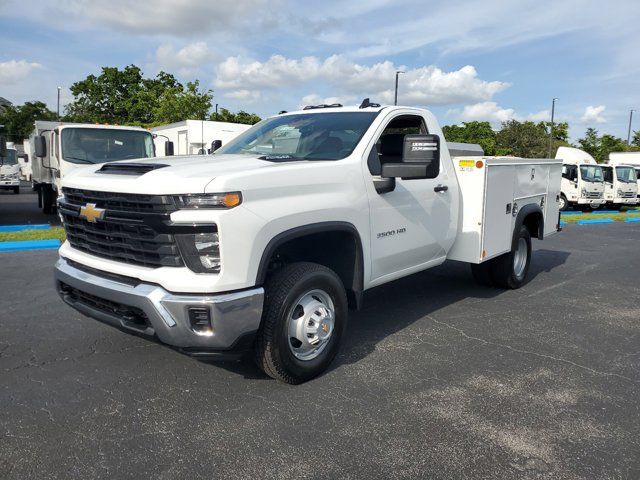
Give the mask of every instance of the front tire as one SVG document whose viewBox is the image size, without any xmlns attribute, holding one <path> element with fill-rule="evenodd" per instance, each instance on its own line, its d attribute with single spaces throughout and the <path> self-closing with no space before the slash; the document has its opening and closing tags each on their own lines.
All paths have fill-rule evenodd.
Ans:
<svg viewBox="0 0 640 480">
<path fill-rule="evenodd" d="M 565 195 L 563 194 L 560 195 L 559 209 L 560 211 L 564 211 L 568 210 L 569 206 L 569 203 Z"/>
<path fill-rule="evenodd" d="M 304 262 L 299 262 L 284 267 L 267 280 L 265 287 L 265 301 L 261 326 L 257 336 L 255 353 L 258 366 L 269 376 L 289 384 L 300 384 L 321 374 L 329 365 L 337 353 L 347 324 L 348 311 L 346 293 L 340 278 L 331 270 L 321 265 Z"/>
<path fill-rule="evenodd" d="M 526 226 L 522 225 L 514 239 L 511 251 L 495 259 L 492 264 L 491 273 L 491 277 L 495 285 L 503 288 L 514 289 L 520 288 L 525 282 L 530 265 L 531 257 L 531 237 L 529 231 Z"/>
<path fill-rule="evenodd" d="M 13 187 L 13 193 L 15 194 L 19 194 L 20 192 L 20 188 L 18 185 L 17 187 Z"/>
</svg>

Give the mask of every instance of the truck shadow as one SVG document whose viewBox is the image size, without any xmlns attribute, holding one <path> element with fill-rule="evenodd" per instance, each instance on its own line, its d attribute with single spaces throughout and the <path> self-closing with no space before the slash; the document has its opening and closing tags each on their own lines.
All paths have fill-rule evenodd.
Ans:
<svg viewBox="0 0 640 480">
<path fill-rule="evenodd" d="M 358 312 L 350 312 L 348 329 L 340 352 L 328 371 L 336 369 L 342 365 L 356 363 L 375 351 L 377 345 L 386 338 L 445 307 L 469 298 L 490 300 L 506 293 L 503 289 L 479 286 L 473 281 L 468 264 L 458 262 L 446 261 L 443 265 L 399 279 L 366 292 L 364 302 L 364 308 Z M 529 282 L 533 282 L 538 275 L 552 270 L 564 264 L 569 256 L 570 252 L 540 249 L 535 251 L 529 273 Z M 250 379 L 267 379 L 248 357 L 240 362 L 231 362 L 217 363 L 218 366 Z"/>
</svg>

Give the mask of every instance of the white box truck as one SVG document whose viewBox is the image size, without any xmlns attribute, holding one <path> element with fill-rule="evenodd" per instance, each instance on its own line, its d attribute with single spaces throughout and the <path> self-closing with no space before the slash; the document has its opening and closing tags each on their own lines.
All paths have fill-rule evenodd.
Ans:
<svg viewBox="0 0 640 480">
<path fill-rule="evenodd" d="M 531 238 L 543 239 L 559 231 L 559 210 L 562 161 L 554 159 L 495 158 L 479 156 L 451 157 L 435 115 L 424 109 L 372 104 L 366 99 L 360 107 L 320 107 L 278 115 L 260 122 L 210 156 L 113 163 L 78 169 L 63 179 L 59 208 L 67 235 L 55 268 L 55 283 L 62 300 L 86 315 L 129 332 L 152 337 L 190 355 L 227 357 L 249 349 L 259 365 L 270 376 L 295 385 L 321 373 L 335 357 L 346 330 L 349 308 L 360 308 L 365 290 L 440 264 L 449 259 L 470 263 L 474 277 L 480 282 L 503 288 L 517 288 L 525 283 L 531 260 Z M 284 131 L 298 142 L 273 149 Z"/>
<path fill-rule="evenodd" d="M 85 124 L 44 121 L 36 121 L 30 138 L 28 155 L 31 160 L 33 188 L 38 192 L 39 205 L 45 213 L 52 213 L 55 206 L 55 200 L 60 190 L 61 180 L 69 173 L 78 167 L 93 164 L 100 164 L 117 160 L 147 158 L 155 158 L 155 149 L 152 133 L 140 127 Z M 167 153 L 171 153 L 172 145 L 167 144 Z"/>
<path fill-rule="evenodd" d="M 579 149 L 571 147 L 559 147 L 554 158 L 563 160 L 560 205 L 560 210 L 564 211 L 572 207 L 598 209 L 605 203 L 604 192 L 604 181 L 602 169 L 591 155 Z"/>
<path fill-rule="evenodd" d="M 638 190 L 638 195 L 640 198 L 640 152 L 610 152 L 609 157 L 608 165 L 627 165 L 632 166 L 636 170 L 636 174 Z"/>
<path fill-rule="evenodd" d="M 176 148 L 175 155 L 189 155 L 210 153 L 220 146 L 226 144 L 237 136 L 251 127 L 251 125 L 224 122 L 197 120 L 185 120 L 183 121 L 152 128 L 151 130 L 156 136 L 155 140 L 156 144 L 156 148 L 158 152 L 164 151 L 164 144 L 168 141 L 173 142 Z M 217 141 L 221 142 L 214 146 L 213 143 Z"/>
<path fill-rule="evenodd" d="M 15 194 L 20 194 L 20 168 L 17 157 L 17 152 L 13 144 L 7 144 L 3 136 L 0 140 L 0 190 L 10 190 Z"/>
<path fill-rule="evenodd" d="M 620 164 L 618 165 L 602 165 L 605 189 L 605 198 L 607 207 L 615 209 L 619 209 L 624 206 L 635 206 L 638 202 L 638 188 L 636 172 L 633 166 L 629 165 Z"/>
</svg>

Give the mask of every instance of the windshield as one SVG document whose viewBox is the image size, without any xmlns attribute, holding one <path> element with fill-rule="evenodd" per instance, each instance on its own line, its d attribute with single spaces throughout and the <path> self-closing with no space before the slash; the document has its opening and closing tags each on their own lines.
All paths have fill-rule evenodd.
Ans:
<svg viewBox="0 0 640 480">
<path fill-rule="evenodd" d="M 7 149 L 7 153 L 5 157 L 0 157 L 0 162 L 4 165 L 16 165 L 17 163 L 17 154 L 16 150 L 11 149 Z"/>
<path fill-rule="evenodd" d="M 581 177 L 584 181 L 591 182 L 603 182 L 603 175 L 602 168 L 597 165 L 581 165 L 580 168 Z"/>
<path fill-rule="evenodd" d="M 150 133 L 142 130 L 138 131 L 127 130 L 91 128 L 64 128 L 61 133 L 62 151 L 62 156 L 64 160 L 74 163 L 101 163 L 118 160 L 141 158 L 150 158 L 154 156 L 153 138 Z"/>
<path fill-rule="evenodd" d="M 223 147 L 216 151 L 216 154 L 238 154 L 257 155 L 264 160 L 275 161 L 308 160 L 340 160 L 350 155 L 379 112 L 338 112 L 336 113 L 320 113 L 285 115 L 267 119 L 257 124 Z"/>
<path fill-rule="evenodd" d="M 629 183 L 635 183 L 637 179 L 636 177 L 636 173 L 633 167 L 619 166 L 615 168 L 616 174 L 618 180 L 622 182 Z"/>
</svg>

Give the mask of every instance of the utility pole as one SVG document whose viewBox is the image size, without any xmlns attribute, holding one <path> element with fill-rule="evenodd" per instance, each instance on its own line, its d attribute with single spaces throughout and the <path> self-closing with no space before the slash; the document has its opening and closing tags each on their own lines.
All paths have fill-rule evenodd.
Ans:
<svg viewBox="0 0 640 480">
<path fill-rule="evenodd" d="M 58 86 L 57 89 L 57 120 L 60 121 L 60 98 L 61 88 L 63 87 Z"/>
<path fill-rule="evenodd" d="M 552 103 L 551 120 L 550 129 L 549 148 L 549 152 L 548 157 L 551 158 L 553 147 L 553 140 L 554 120 L 555 108 L 555 104 L 558 99 L 559 98 L 553 98 Z"/>
<path fill-rule="evenodd" d="M 398 103 L 398 90 L 399 74 L 403 74 L 406 72 L 402 71 L 396 71 L 395 82 L 395 96 L 394 105 L 397 105 Z"/>
<path fill-rule="evenodd" d="M 217 122 L 218 120 L 218 103 L 216 103 L 215 106 L 215 118 Z"/>
<path fill-rule="evenodd" d="M 631 135 L 631 130 L 632 124 L 633 114 L 635 110 L 631 109 L 630 112 L 628 130 L 627 145 L 630 145 Z"/>
</svg>

